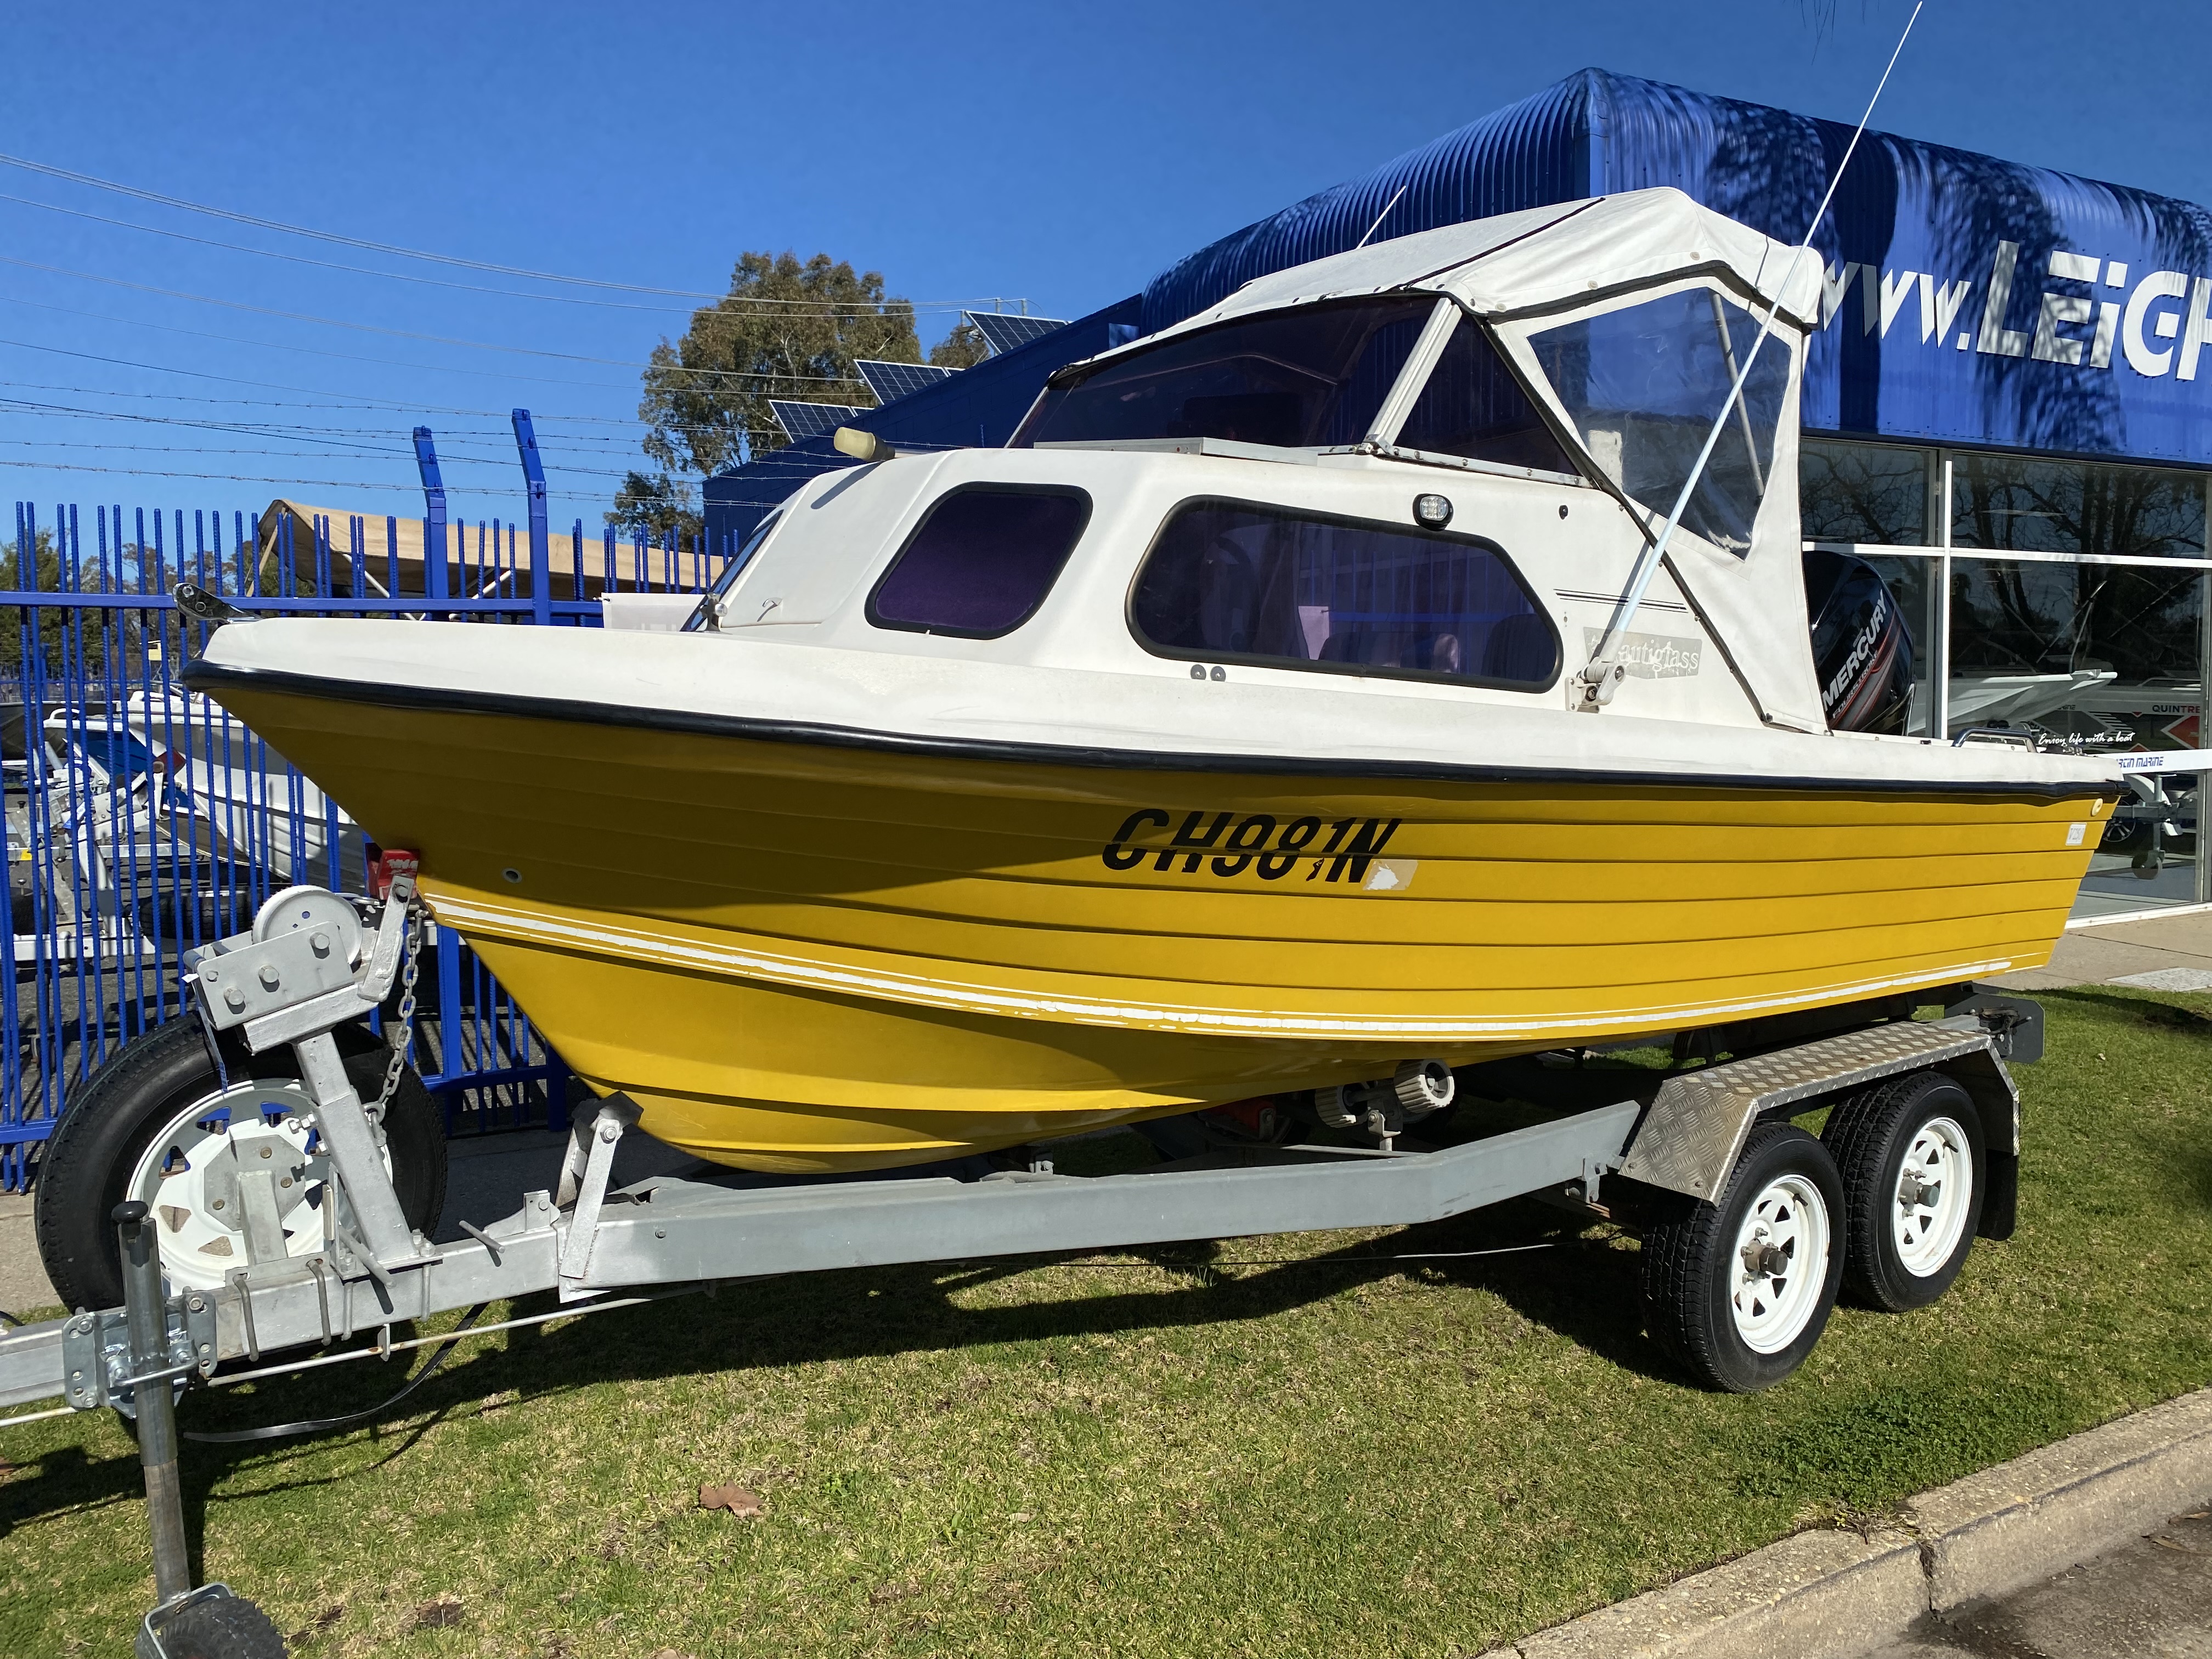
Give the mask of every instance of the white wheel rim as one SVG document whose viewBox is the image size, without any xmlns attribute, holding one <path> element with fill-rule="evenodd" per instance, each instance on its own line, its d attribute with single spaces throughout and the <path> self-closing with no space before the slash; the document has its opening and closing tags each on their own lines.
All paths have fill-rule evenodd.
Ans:
<svg viewBox="0 0 2212 1659">
<path fill-rule="evenodd" d="M 1916 1277 L 1931 1276 L 1948 1261 L 1964 1231 L 1972 1193 L 1972 1149 L 1961 1125 L 1948 1117 L 1936 1117 L 1924 1123 L 1915 1133 L 1904 1158 L 1890 1208 L 1891 1236 L 1903 1267 Z"/>
<path fill-rule="evenodd" d="M 1731 1309 L 1738 1336 L 1756 1353 L 1775 1353 L 1798 1340 L 1820 1306 L 1827 1277 L 1832 1232 L 1828 1211 L 1817 1185 L 1803 1176 L 1790 1173 L 1769 1182 L 1751 1205 L 1739 1231 L 1730 1264 Z"/>
<path fill-rule="evenodd" d="M 233 1183 L 221 1198 L 209 1192 L 210 1173 L 228 1153 L 243 1168 L 269 1172 L 286 1255 L 295 1258 L 319 1253 L 331 1236 L 325 1209 L 331 1192 L 328 1160 L 316 1132 L 311 1107 L 301 1085 L 286 1080 L 240 1084 L 204 1097 L 174 1116 L 151 1141 L 135 1165 L 126 1191 L 149 1205 L 155 1219 L 164 1276 L 176 1288 L 218 1289 L 229 1272 L 252 1264 L 243 1209 Z"/>
</svg>

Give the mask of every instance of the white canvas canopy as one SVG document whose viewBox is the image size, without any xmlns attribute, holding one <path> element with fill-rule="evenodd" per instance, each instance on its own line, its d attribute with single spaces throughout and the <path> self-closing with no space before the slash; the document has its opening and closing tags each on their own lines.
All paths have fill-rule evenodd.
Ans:
<svg viewBox="0 0 2212 1659">
<path fill-rule="evenodd" d="M 1140 351 L 1169 338 L 1248 316 L 1317 302 L 1397 293 L 1447 295 L 1492 325 L 1500 345 L 1564 431 L 1573 434 L 1587 470 L 1611 484 L 1655 537 L 1673 502 L 1673 491 L 1638 490 L 1624 471 L 1620 431 L 1593 433 L 1588 409 L 1571 410 L 1541 346 L 1547 334 L 1672 298 L 1694 315 L 1721 322 L 1724 351 L 1746 351 L 1771 306 L 1777 322 L 1759 356 L 1771 385 L 1761 419 L 1772 447 L 1753 462 L 1760 484 L 1755 518 L 1724 546 L 1687 519 L 1671 542 L 1666 562 L 1766 721 L 1813 732 L 1826 725 L 1811 659 L 1802 580 L 1797 499 L 1797 386 L 1806 333 L 1817 325 L 1822 276 L 1818 260 L 1700 205 L 1676 189 L 1660 188 L 1520 212 L 1412 234 L 1257 278 L 1212 307 L 1128 349 Z M 1673 406 L 1642 411 L 1680 421 L 1692 411 Z"/>
<path fill-rule="evenodd" d="M 1780 301 L 1782 319 L 1806 330 L 1817 326 L 1822 280 L 1818 261 L 1808 254 L 1789 277 L 1796 250 L 1698 204 L 1678 189 L 1662 187 L 1498 216 L 1405 236 L 1255 278 L 1213 307 L 1148 338 L 1147 343 L 1242 315 L 1322 300 L 1411 289 L 1451 295 L 1482 318 L 1502 319 L 1717 269 L 1745 295 Z"/>
</svg>

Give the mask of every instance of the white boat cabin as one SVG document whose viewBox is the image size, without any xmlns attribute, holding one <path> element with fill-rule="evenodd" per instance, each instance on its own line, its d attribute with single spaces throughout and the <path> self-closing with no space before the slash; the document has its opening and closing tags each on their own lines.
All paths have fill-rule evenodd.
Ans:
<svg viewBox="0 0 2212 1659">
<path fill-rule="evenodd" d="M 1825 732 L 1808 631 L 1796 492 L 1798 374 L 1820 289 L 1817 262 L 1664 188 L 1532 210 L 1411 235 L 1267 276 L 1174 328 L 1056 374 L 1008 447 L 907 454 L 811 480 L 763 524 L 688 625 L 730 638 L 1120 674 L 1297 684 L 1404 697 L 1565 709 L 1639 556 L 1663 523 L 1771 308 L 1775 321 L 1663 563 L 1617 654 L 1629 675 L 1604 716 Z"/>
</svg>

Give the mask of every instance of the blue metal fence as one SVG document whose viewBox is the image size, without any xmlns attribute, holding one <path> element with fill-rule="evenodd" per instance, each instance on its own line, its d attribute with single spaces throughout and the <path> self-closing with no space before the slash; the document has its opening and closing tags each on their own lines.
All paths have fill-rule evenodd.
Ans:
<svg viewBox="0 0 2212 1659">
<path fill-rule="evenodd" d="M 599 592 L 697 592 L 720 564 L 700 544 L 569 533 L 550 536 L 534 445 L 523 416 L 516 422 L 532 498 L 524 523 L 447 521 L 432 456 L 424 467 L 429 514 L 403 527 L 421 556 L 402 558 L 403 520 L 319 518 L 303 538 L 289 518 L 229 514 L 186 510 L 16 507 L 14 549 L 0 548 L 0 732 L 6 754 L 0 856 L 9 874 L 10 995 L 0 1008 L 0 1189 L 22 1190 L 70 1091 L 130 1038 L 185 1012 L 179 959 L 186 948 L 246 927 L 269 893 L 299 881 L 366 891 L 368 847 L 359 824 L 218 705 L 183 688 L 177 676 L 208 633 L 169 597 L 179 580 L 192 581 L 249 612 L 460 619 L 488 625 L 599 626 Z M 566 1122 L 568 1073 L 458 936 L 439 928 L 425 959 L 414 1060 L 457 1133 Z"/>
</svg>

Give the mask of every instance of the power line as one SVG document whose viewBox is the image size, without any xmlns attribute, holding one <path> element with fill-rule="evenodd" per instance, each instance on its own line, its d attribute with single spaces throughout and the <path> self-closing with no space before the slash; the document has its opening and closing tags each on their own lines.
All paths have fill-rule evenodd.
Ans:
<svg viewBox="0 0 2212 1659">
<path fill-rule="evenodd" d="M 536 384 L 556 384 L 614 390 L 629 390 L 617 383 L 584 381 L 568 378 L 525 374 L 496 369 L 414 363 L 295 345 L 287 345 L 120 317 L 1 295 L 0 301 L 78 317 L 268 350 L 277 350 L 387 368 L 520 380 Z M 168 369 L 161 371 L 219 380 L 235 379 L 185 369 Z M 33 349 L 58 351 L 64 349 L 9 341 Z M 128 360 L 105 358 L 98 360 L 127 364 Z M 71 356 L 91 356 L 84 353 L 64 352 Z M 244 384 L 267 384 L 246 380 Z"/>
<path fill-rule="evenodd" d="M 287 485 L 355 489 L 371 489 L 419 494 L 421 486 L 377 483 L 369 481 L 303 478 L 289 476 L 260 476 L 230 473 L 210 474 L 159 469 L 122 468 L 71 464 L 24 463 L 14 464 L 19 470 L 168 477 L 216 483 L 264 483 Z M 607 497 L 567 493 L 549 495 L 550 499 L 604 504 Z"/>
<path fill-rule="evenodd" d="M 263 399 L 217 398 L 190 393 L 125 391 L 60 384 L 9 380 L 3 384 L 21 389 L 58 392 L 106 398 L 186 402 L 228 406 L 287 409 L 326 409 L 359 413 L 381 408 L 411 414 L 452 415 L 506 421 L 511 415 L 511 409 L 480 409 L 430 404 L 407 400 L 380 398 L 364 394 L 318 393 L 333 399 L 351 398 L 351 401 L 299 403 Z M 576 422 L 636 426 L 635 417 L 532 410 L 534 422 Z M 96 357 L 92 360 L 174 374 L 195 373 L 125 360 Z M 670 423 L 666 429 L 677 431 L 708 431 L 726 429 L 714 423 Z M 239 380 L 238 384 L 291 389 L 258 381 Z M 0 339 L 0 345 L 27 343 Z"/>
<path fill-rule="evenodd" d="M 128 444 L 76 444 L 46 441 L 0 439 L 0 445 L 44 449 L 92 449 L 104 453 L 122 453 L 138 454 L 230 456 L 242 455 L 281 459 L 307 459 L 286 451 L 244 448 Z M 555 460 L 546 465 L 547 474 L 580 477 L 626 477 L 626 471 L 562 465 Z M 514 459 L 456 454 L 441 454 L 442 465 L 486 466 L 504 471 L 515 465 Z M 396 451 L 381 453 L 366 452 L 321 455 L 313 459 L 329 459 L 398 460 L 404 458 Z M 25 459 L 11 465 L 33 469 L 49 464 Z M 64 466 L 55 462 L 57 470 L 100 470 Z M 359 487 L 388 487 L 363 481 Z M 394 485 L 391 488 L 416 488 L 420 486 Z"/>
<path fill-rule="evenodd" d="M 369 332 L 420 342 L 601 365 L 724 378 L 770 380 L 848 386 L 862 384 L 851 378 L 790 375 L 743 370 L 700 369 L 676 364 L 648 363 L 447 337 L 264 307 L 56 266 L 0 254 L 0 263 L 149 294 L 284 319 Z"/>
<path fill-rule="evenodd" d="M 459 283 L 410 273 L 389 271 L 320 259 L 143 224 L 1 192 L 0 201 L 202 246 L 348 273 L 364 275 L 471 293 L 667 314 L 690 314 L 697 307 L 653 306 L 572 295 L 538 294 L 526 291 Z"/>
<path fill-rule="evenodd" d="M 468 293 L 672 315 L 693 315 L 702 306 L 656 306 L 564 295 L 552 295 L 448 281 L 411 273 L 386 270 L 326 260 L 131 222 L 0 191 L 0 201 L 197 245 L 346 273 L 368 276 Z M 783 313 L 840 318 L 852 315 L 856 307 L 815 300 L 787 301 L 726 294 L 712 299 L 712 303 L 727 302 L 787 308 Z M 957 312 L 980 309 L 986 301 L 911 301 L 890 295 L 883 304 L 905 306 L 917 312 Z"/>
<path fill-rule="evenodd" d="M 471 259 L 307 228 L 200 204 L 24 158 L 0 154 L 0 164 L 15 166 L 33 173 L 162 205 L 292 235 L 441 264 L 537 281 L 672 297 L 720 301 L 731 295 L 592 279 Z M 961 307 L 963 301 L 928 301 L 931 307 Z M 818 305 L 819 301 L 761 301 L 769 305 Z M 970 307 L 983 301 L 963 302 Z M 1004 303 L 1002 295 L 991 302 Z"/>
<path fill-rule="evenodd" d="M 525 374 L 505 370 L 409 362 L 235 337 L 131 319 L 0 295 L 0 303 L 12 304 L 93 319 L 270 350 L 285 351 L 391 368 L 526 381 L 530 383 L 578 386 L 621 391 L 634 389 L 618 383 L 582 381 L 568 378 Z M 863 383 L 831 377 L 788 376 L 740 371 L 684 370 L 689 373 L 763 380 L 787 380 L 808 383 L 859 386 Z M 200 371 L 164 370 L 173 374 L 200 374 Z M 58 351 L 58 348 L 30 346 L 32 349 Z M 228 380 L 234 377 L 204 375 L 207 379 Z M 100 361 L 128 363 L 128 360 L 97 359 Z M 580 359 L 588 362 L 611 362 L 615 360 Z M 88 356 L 91 354 L 68 352 L 63 355 Z M 519 348 L 490 348 L 496 349 L 526 349 Z M 246 381 L 240 383 L 259 385 L 267 383 Z M 6 342 L 21 346 L 29 343 Z"/>
</svg>

